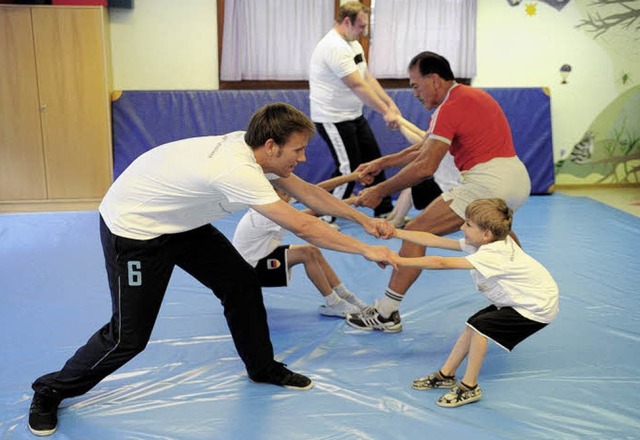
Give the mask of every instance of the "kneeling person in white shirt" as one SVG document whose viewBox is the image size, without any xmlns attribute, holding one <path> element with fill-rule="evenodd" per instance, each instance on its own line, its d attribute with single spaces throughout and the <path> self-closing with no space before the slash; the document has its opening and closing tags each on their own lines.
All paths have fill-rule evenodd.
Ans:
<svg viewBox="0 0 640 440">
<path fill-rule="evenodd" d="M 234 246 L 246 261 L 255 268 L 262 287 L 287 287 L 291 278 L 290 268 L 303 263 L 307 275 L 324 298 L 326 304 L 319 307 L 318 312 L 326 316 L 346 317 L 347 314 L 360 312 L 368 304 L 361 300 L 344 285 L 329 264 L 318 247 L 310 244 L 282 244 L 286 231 L 281 226 L 265 217 L 253 209 L 249 209 L 237 225 L 232 242 Z M 356 178 L 355 172 L 318 183 L 319 187 L 329 190 Z M 276 188 L 276 193 L 288 204 L 292 198 L 284 192 Z"/>
</svg>

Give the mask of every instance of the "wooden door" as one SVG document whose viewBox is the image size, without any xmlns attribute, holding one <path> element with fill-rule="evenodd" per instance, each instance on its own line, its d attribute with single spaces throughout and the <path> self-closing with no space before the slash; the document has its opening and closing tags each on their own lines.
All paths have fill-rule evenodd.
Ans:
<svg viewBox="0 0 640 440">
<path fill-rule="evenodd" d="M 47 196 L 36 72 L 36 65 L 33 47 L 31 15 L 29 8 L 19 7 L 0 7 L 0 201 L 8 201 L 38 199 L 46 199 Z"/>
<path fill-rule="evenodd" d="M 42 117 L 44 152 L 47 179 L 50 199 L 89 199 L 102 198 L 112 180 L 110 116 L 106 58 L 107 44 L 104 27 L 104 9 L 97 7 L 78 8 L 32 7 L 32 13 L 40 102 L 43 107 Z"/>
</svg>

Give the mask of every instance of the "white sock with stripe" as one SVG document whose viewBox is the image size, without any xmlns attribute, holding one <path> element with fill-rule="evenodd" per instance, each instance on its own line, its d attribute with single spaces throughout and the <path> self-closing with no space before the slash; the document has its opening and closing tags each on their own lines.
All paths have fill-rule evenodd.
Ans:
<svg viewBox="0 0 640 440">
<path fill-rule="evenodd" d="M 377 310 L 383 317 L 387 318 L 395 311 L 399 310 L 400 304 L 403 298 L 403 296 L 392 290 L 387 288 L 383 297 L 377 304 Z"/>
</svg>

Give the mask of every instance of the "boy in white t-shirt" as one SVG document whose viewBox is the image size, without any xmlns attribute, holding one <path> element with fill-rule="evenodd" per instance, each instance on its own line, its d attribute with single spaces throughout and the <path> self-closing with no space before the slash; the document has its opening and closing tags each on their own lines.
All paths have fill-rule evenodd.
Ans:
<svg viewBox="0 0 640 440">
<path fill-rule="evenodd" d="M 302 263 L 309 278 L 324 297 L 326 304 L 319 307 L 319 313 L 326 316 L 346 317 L 347 313 L 358 313 L 368 305 L 345 287 L 326 260 L 318 247 L 310 244 L 281 245 L 286 231 L 279 225 L 265 217 L 253 209 L 249 209 L 239 222 L 236 228 L 232 242 L 234 246 L 246 261 L 255 268 L 262 287 L 277 287 L 288 286 L 291 277 L 290 268 Z M 316 184 L 322 188 L 329 191 L 338 186 L 356 179 L 356 173 L 351 173 Z M 274 188 L 281 199 L 288 203 L 293 199 L 278 188 Z"/>
<path fill-rule="evenodd" d="M 512 222 L 512 211 L 502 199 L 477 199 L 467 206 L 465 214 L 466 220 L 461 229 L 465 237 L 459 240 L 440 237 L 427 232 L 396 230 L 396 237 L 422 245 L 444 249 L 463 251 L 470 254 L 465 257 L 426 256 L 415 258 L 399 258 L 397 265 L 427 269 L 469 269 L 478 289 L 492 304 L 476 313 L 467 320 L 465 328 L 442 367 L 436 372 L 413 381 L 412 387 L 419 390 L 427 390 L 437 388 L 451 388 L 435 402 L 442 407 L 455 407 L 479 400 L 483 395 L 477 380 L 487 347 L 488 338 L 510 352 L 517 344 L 543 328 L 555 318 L 558 312 L 558 287 L 549 272 L 538 262 L 523 251 L 509 235 Z M 460 383 L 456 385 L 455 372 L 467 355 L 468 359 L 465 373 Z"/>
</svg>

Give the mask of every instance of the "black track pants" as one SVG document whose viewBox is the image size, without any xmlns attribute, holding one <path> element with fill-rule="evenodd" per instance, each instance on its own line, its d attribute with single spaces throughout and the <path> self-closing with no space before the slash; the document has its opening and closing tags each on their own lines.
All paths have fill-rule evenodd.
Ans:
<svg viewBox="0 0 640 440">
<path fill-rule="evenodd" d="M 147 345 L 174 267 L 178 266 L 212 290 L 222 303 L 225 315 L 235 346 L 250 375 L 259 372 L 273 360 L 273 352 L 261 290 L 255 271 L 238 253 L 225 236 L 210 224 L 191 231 L 161 236 L 150 240 L 132 240 L 113 235 L 100 219 L 101 237 L 112 300 L 112 316 L 109 322 L 96 332 L 66 363 L 61 371 L 42 376 L 33 383 L 33 390 L 42 392 L 53 391 L 62 398 L 84 394 L 99 382 L 141 352 Z"/>
</svg>

